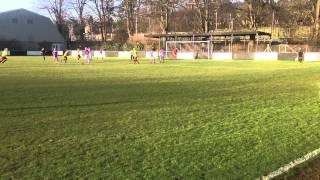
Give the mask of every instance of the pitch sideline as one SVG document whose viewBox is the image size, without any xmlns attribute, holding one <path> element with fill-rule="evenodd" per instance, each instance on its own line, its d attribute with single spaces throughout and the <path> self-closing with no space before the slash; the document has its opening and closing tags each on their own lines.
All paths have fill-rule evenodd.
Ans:
<svg viewBox="0 0 320 180">
<path fill-rule="evenodd" d="M 315 150 L 300 158 L 293 161 L 286 165 L 281 167 L 277 170 L 272 172 L 266 176 L 262 176 L 256 179 L 259 180 L 270 180 L 278 176 L 282 175 L 295 167 L 308 161 L 320 155 L 320 148 L 316 150 Z"/>
</svg>

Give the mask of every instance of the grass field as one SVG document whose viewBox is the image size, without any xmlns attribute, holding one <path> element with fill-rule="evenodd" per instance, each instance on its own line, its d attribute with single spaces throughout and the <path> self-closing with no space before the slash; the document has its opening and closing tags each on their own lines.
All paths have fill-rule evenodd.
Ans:
<svg viewBox="0 0 320 180">
<path fill-rule="evenodd" d="M 268 62 L 240 61 L 232 62 L 188 61 L 171 61 L 163 65 L 149 65 L 146 60 L 140 65 L 129 64 L 127 60 L 108 60 L 90 65 L 67 64 L 55 65 L 49 62 L 45 63 L 39 57 L 10 57 L 9 62 L 0 66 L 0 179 L 76 179 L 80 178 L 99 179 L 253 179 L 266 174 L 320 147 L 320 63 Z"/>
</svg>

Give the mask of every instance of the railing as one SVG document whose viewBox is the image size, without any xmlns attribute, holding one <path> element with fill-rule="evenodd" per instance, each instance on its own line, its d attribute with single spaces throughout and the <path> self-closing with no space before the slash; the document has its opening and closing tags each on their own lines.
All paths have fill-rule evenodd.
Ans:
<svg viewBox="0 0 320 180">
<path fill-rule="evenodd" d="M 296 52 L 256 52 L 250 53 L 252 52 L 211 52 L 209 59 L 217 61 L 222 60 L 257 60 L 270 61 L 285 60 L 294 61 L 298 59 L 298 53 Z M 106 57 L 116 57 L 120 59 L 130 59 L 131 55 L 131 51 L 92 51 L 92 56 L 97 58 Z M 208 59 L 206 58 L 196 57 L 196 52 L 188 51 L 190 52 L 178 52 L 177 59 L 183 60 L 194 59 Z M 304 55 L 304 61 L 320 61 L 320 52 L 305 52 Z M 26 51 L 22 55 L 20 50 L 18 56 L 40 56 L 42 52 L 38 51 Z M 150 55 L 152 51 L 139 51 L 139 57 L 144 58 L 152 58 Z M 74 56 L 74 58 L 78 54 L 76 50 L 69 51 L 69 56 Z M 14 51 L 12 52 L 8 51 L 9 55 L 16 55 Z M 59 51 L 58 53 L 60 57 L 63 55 L 63 51 Z M 155 52 L 154 55 L 159 56 L 159 52 Z M 169 55 L 168 59 L 173 59 L 173 57 Z M 81 51 L 81 55 L 85 55 L 82 53 Z M 1 50 L 0 53 L 1 55 Z"/>
</svg>

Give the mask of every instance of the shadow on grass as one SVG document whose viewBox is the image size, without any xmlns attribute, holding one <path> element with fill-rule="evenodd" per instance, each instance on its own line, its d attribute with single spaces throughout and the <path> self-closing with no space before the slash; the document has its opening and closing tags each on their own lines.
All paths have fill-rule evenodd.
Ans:
<svg viewBox="0 0 320 180">
<path fill-rule="evenodd" d="M 0 111 L 11 111 L 24 110 L 28 110 L 45 109 L 51 109 L 68 108 L 86 107 L 94 107 L 99 106 L 112 105 L 125 104 L 137 102 L 138 101 L 117 101 L 115 102 L 107 102 L 97 103 L 79 104 L 64 104 L 60 105 L 42 106 L 25 107 L 21 107 L 5 108 L 0 108 Z"/>
</svg>

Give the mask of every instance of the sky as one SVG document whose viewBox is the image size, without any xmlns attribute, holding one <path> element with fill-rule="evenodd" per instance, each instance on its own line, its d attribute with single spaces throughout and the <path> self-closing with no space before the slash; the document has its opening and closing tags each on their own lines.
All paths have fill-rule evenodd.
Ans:
<svg viewBox="0 0 320 180">
<path fill-rule="evenodd" d="M 48 16 L 46 12 L 44 10 L 40 10 L 38 6 L 40 6 L 35 2 L 40 2 L 37 0 L 0 0 L 1 1 L 5 1 L 5 3 L 1 3 L 0 8 L 0 12 L 1 12 L 18 9 L 22 8 L 33 11 L 42 15 Z"/>
</svg>

